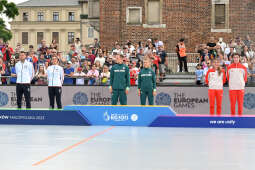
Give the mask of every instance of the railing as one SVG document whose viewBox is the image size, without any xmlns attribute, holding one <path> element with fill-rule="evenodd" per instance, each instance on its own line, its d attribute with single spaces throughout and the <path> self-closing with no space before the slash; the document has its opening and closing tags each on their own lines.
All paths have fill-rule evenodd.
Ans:
<svg viewBox="0 0 255 170">
<path fill-rule="evenodd" d="M 171 74 L 175 73 L 179 71 L 179 66 L 178 57 L 176 53 L 167 53 L 168 59 L 168 74 Z M 196 66 L 198 62 L 197 58 L 198 59 L 200 55 L 199 53 L 187 53 L 187 61 L 188 71 L 191 72 L 195 72 Z"/>
</svg>

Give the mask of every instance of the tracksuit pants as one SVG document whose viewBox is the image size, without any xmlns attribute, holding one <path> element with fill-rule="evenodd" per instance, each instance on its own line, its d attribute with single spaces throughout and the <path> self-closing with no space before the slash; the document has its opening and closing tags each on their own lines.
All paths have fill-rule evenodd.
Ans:
<svg viewBox="0 0 255 170">
<path fill-rule="evenodd" d="M 216 100 L 217 106 L 217 115 L 221 115 L 222 107 L 222 101 L 223 93 L 223 89 L 221 90 L 209 89 L 208 91 L 210 106 L 210 115 L 214 115 L 215 104 L 215 100 Z"/>
<path fill-rule="evenodd" d="M 244 94 L 244 90 L 229 90 L 230 103 L 231 107 L 231 115 L 234 116 L 235 114 L 236 101 L 238 104 L 238 114 L 239 116 L 242 115 L 243 109 L 243 104 Z"/>
<path fill-rule="evenodd" d="M 146 105 L 146 99 L 148 98 L 149 105 L 154 105 L 154 101 L 153 90 L 145 91 L 141 90 L 140 100 L 141 104 L 142 105 Z"/>
<path fill-rule="evenodd" d="M 127 105 L 127 96 L 124 89 L 113 89 L 112 98 L 111 97 L 112 103 L 112 105 L 117 105 L 118 101 L 120 102 L 120 105 Z"/>
<path fill-rule="evenodd" d="M 50 104 L 50 108 L 54 109 L 55 99 L 56 98 L 57 105 L 58 109 L 62 109 L 61 97 L 62 89 L 61 87 L 48 87 L 48 91 Z"/>
<path fill-rule="evenodd" d="M 17 107 L 20 108 L 21 108 L 22 104 L 22 99 L 24 93 L 24 95 L 26 104 L 26 108 L 31 108 L 31 104 L 30 91 L 30 84 L 17 84 L 16 87 L 17 103 Z"/>
</svg>

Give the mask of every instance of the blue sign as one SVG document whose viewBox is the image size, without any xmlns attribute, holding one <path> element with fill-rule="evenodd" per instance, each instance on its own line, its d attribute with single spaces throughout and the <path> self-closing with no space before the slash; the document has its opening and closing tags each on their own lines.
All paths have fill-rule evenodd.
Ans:
<svg viewBox="0 0 255 170">
<path fill-rule="evenodd" d="M 0 124 L 9 124 L 30 125 L 90 125 L 90 124 L 86 118 L 78 111 L 71 111 L 55 110 L 57 111 L 51 110 L 0 110 Z"/>
<path fill-rule="evenodd" d="M 0 91 L 0 107 L 7 105 L 9 100 L 8 95 L 5 93 Z"/>
<path fill-rule="evenodd" d="M 159 116 L 163 115 L 170 116 L 175 116 L 175 114 L 173 110 L 169 107 L 165 107 L 163 106 L 159 107 L 141 106 L 67 106 L 63 108 L 65 109 L 63 110 L 79 110 L 89 121 L 92 125 L 105 125 L 126 126 L 147 126 L 152 122 Z"/>
<path fill-rule="evenodd" d="M 255 117 L 224 117 L 204 116 L 199 117 L 195 116 L 174 116 L 176 117 L 170 116 L 161 116 L 156 119 L 156 120 L 152 122 L 149 126 L 154 127 L 178 127 L 207 128 L 255 128 Z"/>
</svg>

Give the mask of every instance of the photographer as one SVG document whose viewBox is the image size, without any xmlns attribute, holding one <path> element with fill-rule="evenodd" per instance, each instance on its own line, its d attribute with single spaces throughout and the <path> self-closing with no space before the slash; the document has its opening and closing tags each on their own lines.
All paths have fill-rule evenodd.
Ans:
<svg viewBox="0 0 255 170">
<path fill-rule="evenodd" d="M 9 62 L 11 57 L 14 53 L 13 48 L 10 47 L 8 43 L 5 43 L 7 44 L 3 47 L 5 48 L 2 48 L 3 60 L 5 62 Z"/>
</svg>

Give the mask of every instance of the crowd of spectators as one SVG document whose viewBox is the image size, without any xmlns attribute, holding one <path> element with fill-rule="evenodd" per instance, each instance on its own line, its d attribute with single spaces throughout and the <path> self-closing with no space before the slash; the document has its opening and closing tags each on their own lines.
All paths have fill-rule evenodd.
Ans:
<svg viewBox="0 0 255 170">
<path fill-rule="evenodd" d="M 241 56 L 240 62 L 247 68 L 248 76 L 248 83 L 250 84 L 254 84 L 255 82 L 255 45 L 253 41 L 251 40 L 249 35 L 247 35 L 243 41 L 242 37 L 236 37 L 235 39 L 231 39 L 230 42 L 226 43 L 221 36 L 217 41 L 214 37 L 210 37 L 209 41 L 207 44 L 203 44 L 197 45 L 196 50 L 200 55 L 200 56 L 201 57 L 197 58 L 198 63 L 195 74 L 196 74 L 196 81 L 198 85 L 203 84 L 204 84 L 204 78 L 209 68 L 212 67 L 212 60 L 215 59 L 220 59 L 221 63 L 221 65 L 227 72 L 227 69 L 228 65 L 232 63 L 233 59 L 232 58 L 232 54 L 237 53 Z"/>
<path fill-rule="evenodd" d="M 74 44 L 71 44 L 69 49 L 64 52 L 58 51 L 58 45 L 54 40 L 49 44 L 43 39 L 37 49 L 32 45 L 29 45 L 29 49 L 26 51 L 27 55 L 26 60 L 31 62 L 33 64 L 35 72 L 35 76 L 32 81 L 32 84 L 41 85 L 47 85 L 46 70 L 51 63 L 51 59 L 54 55 L 59 59 L 59 63 L 64 69 L 65 76 L 64 85 L 109 85 L 110 71 L 111 67 L 116 63 L 116 55 L 124 55 L 124 62 L 130 69 L 130 73 L 131 85 L 136 85 L 139 71 L 142 67 L 142 60 L 146 57 L 150 58 L 152 62 L 152 66 L 157 75 L 157 81 L 162 81 L 165 75 L 165 71 L 168 63 L 166 59 L 167 55 L 164 49 L 164 43 L 156 38 L 154 39 L 149 39 L 144 42 L 140 42 L 136 43 L 129 41 L 123 44 L 115 42 L 112 49 L 107 49 L 101 46 L 98 39 L 94 39 L 93 45 L 87 46 L 81 44 L 80 39 L 76 37 Z M 16 77 L 10 77 L 11 73 L 15 73 L 15 65 L 19 60 L 19 53 L 25 50 L 19 42 L 15 48 L 14 48 L 0 40 L 0 66 L 1 84 L 16 84 Z"/>
</svg>

